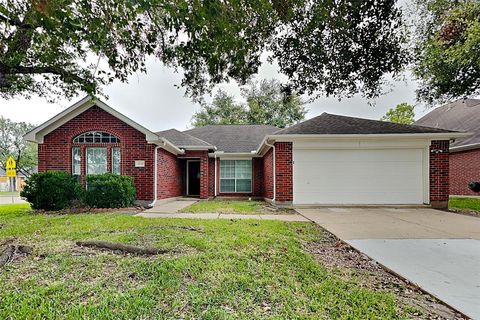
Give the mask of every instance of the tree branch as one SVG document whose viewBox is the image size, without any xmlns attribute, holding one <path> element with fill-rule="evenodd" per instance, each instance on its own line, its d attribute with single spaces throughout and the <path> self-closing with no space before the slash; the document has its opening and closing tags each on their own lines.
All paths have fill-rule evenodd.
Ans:
<svg viewBox="0 0 480 320">
<path fill-rule="evenodd" d="M 11 75 L 18 74 L 41 74 L 48 73 L 57 75 L 61 76 L 63 80 L 72 80 L 81 84 L 91 84 L 91 82 L 72 72 L 70 72 L 61 68 L 53 66 L 34 66 L 30 67 L 24 66 L 9 66 L 0 63 L 0 76 L 2 73 Z M 0 87 L 3 85 L 0 81 Z"/>
</svg>

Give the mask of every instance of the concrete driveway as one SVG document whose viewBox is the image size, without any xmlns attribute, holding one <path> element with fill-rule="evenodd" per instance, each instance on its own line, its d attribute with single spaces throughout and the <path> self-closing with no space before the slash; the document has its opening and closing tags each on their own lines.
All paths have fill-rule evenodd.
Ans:
<svg viewBox="0 0 480 320">
<path fill-rule="evenodd" d="M 466 216 L 425 208 L 317 208 L 315 209 L 297 209 L 298 212 L 331 232 L 354 247 L 393 271 L 421 287 L 441 300 L 474 319 L 480 319 L 480 218 Z"/>
</svg>

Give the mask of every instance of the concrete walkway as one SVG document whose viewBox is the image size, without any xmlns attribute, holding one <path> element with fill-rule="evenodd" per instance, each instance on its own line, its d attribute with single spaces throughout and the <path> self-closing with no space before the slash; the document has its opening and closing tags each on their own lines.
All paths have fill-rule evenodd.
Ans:
<svg viewBox="0 0 480 320">
<path fill-rule="evenodd" d="M 308 222 L 309 220 L 304 217 L 300 215 L 295 215 L 291 214 L 285 215 L 271 215 L 237 214 L 230 214 L 208 213 L 154 213 L 145 211 L 136 215 L 137 216 L 149 218 L 177 218 L 200 219 L 247 219 L 264 220 L 287 221 L 293 221 Z"/>
<path fill-rule="evenodd" d="M 318 209 L 297 209 L 301 214 L 328 230 L 357 249 L 403 277 L 416 284 L 441 300 L 474 319 L 480 319 L 480 218 L 467 216 L 425 208 L 320 208 Z"/>
<path fill-rule="evenodd" d="M 197 202 L 196 200 L 174 200 L 170 201 L 166 201 L 160 202 L 152 208 L 144 211 L 135 216 L 150 218 L 179 218 L 202 219 L 250 219 L 265 220 L 288 221 L 300 221 L 307 222 L 309 220 L 302 216 L 297 214 L 281 215 L 265 215 L 231 214 L 207 213 L 179 213 L 179 211 Z"/>
</svg>

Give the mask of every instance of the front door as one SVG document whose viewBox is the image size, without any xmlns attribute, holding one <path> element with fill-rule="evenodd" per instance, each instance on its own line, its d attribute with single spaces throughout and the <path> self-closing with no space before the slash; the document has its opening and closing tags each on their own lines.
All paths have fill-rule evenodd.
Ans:
<svg viewBox="0 0 480 320">
<path fill-rule="evenodd" d="M 200 194 L 200 161 L 198 160 L 188 160 L 187 163 L 187 195 L 192 196 L 199 196 Z"/>
</svg>

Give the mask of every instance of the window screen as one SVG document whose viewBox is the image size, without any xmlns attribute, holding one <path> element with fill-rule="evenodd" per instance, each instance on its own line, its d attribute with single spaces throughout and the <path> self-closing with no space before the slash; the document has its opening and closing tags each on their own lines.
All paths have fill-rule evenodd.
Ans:
<svg viewBox="0 0 480 320">
<path fill-rule="evenodd" d="M 86 148 L 86 175 L 93 174 L 102 174 L 107 172 L 107 148 Z"/>
<path fill-rule="evenodd" d="M 115 147 L 111 149 L 112 169 L 112 173 L 117 174 L 121 174 L 121 156 L 120 149 L 121 148 Z"/>
<path fill-rule="evenodd" d="M 250 193 L 252 190 L 252 160 L 220 160 L 220 192 L 225 193 L 231 193 L 235 192 Z"/>
</svg>

